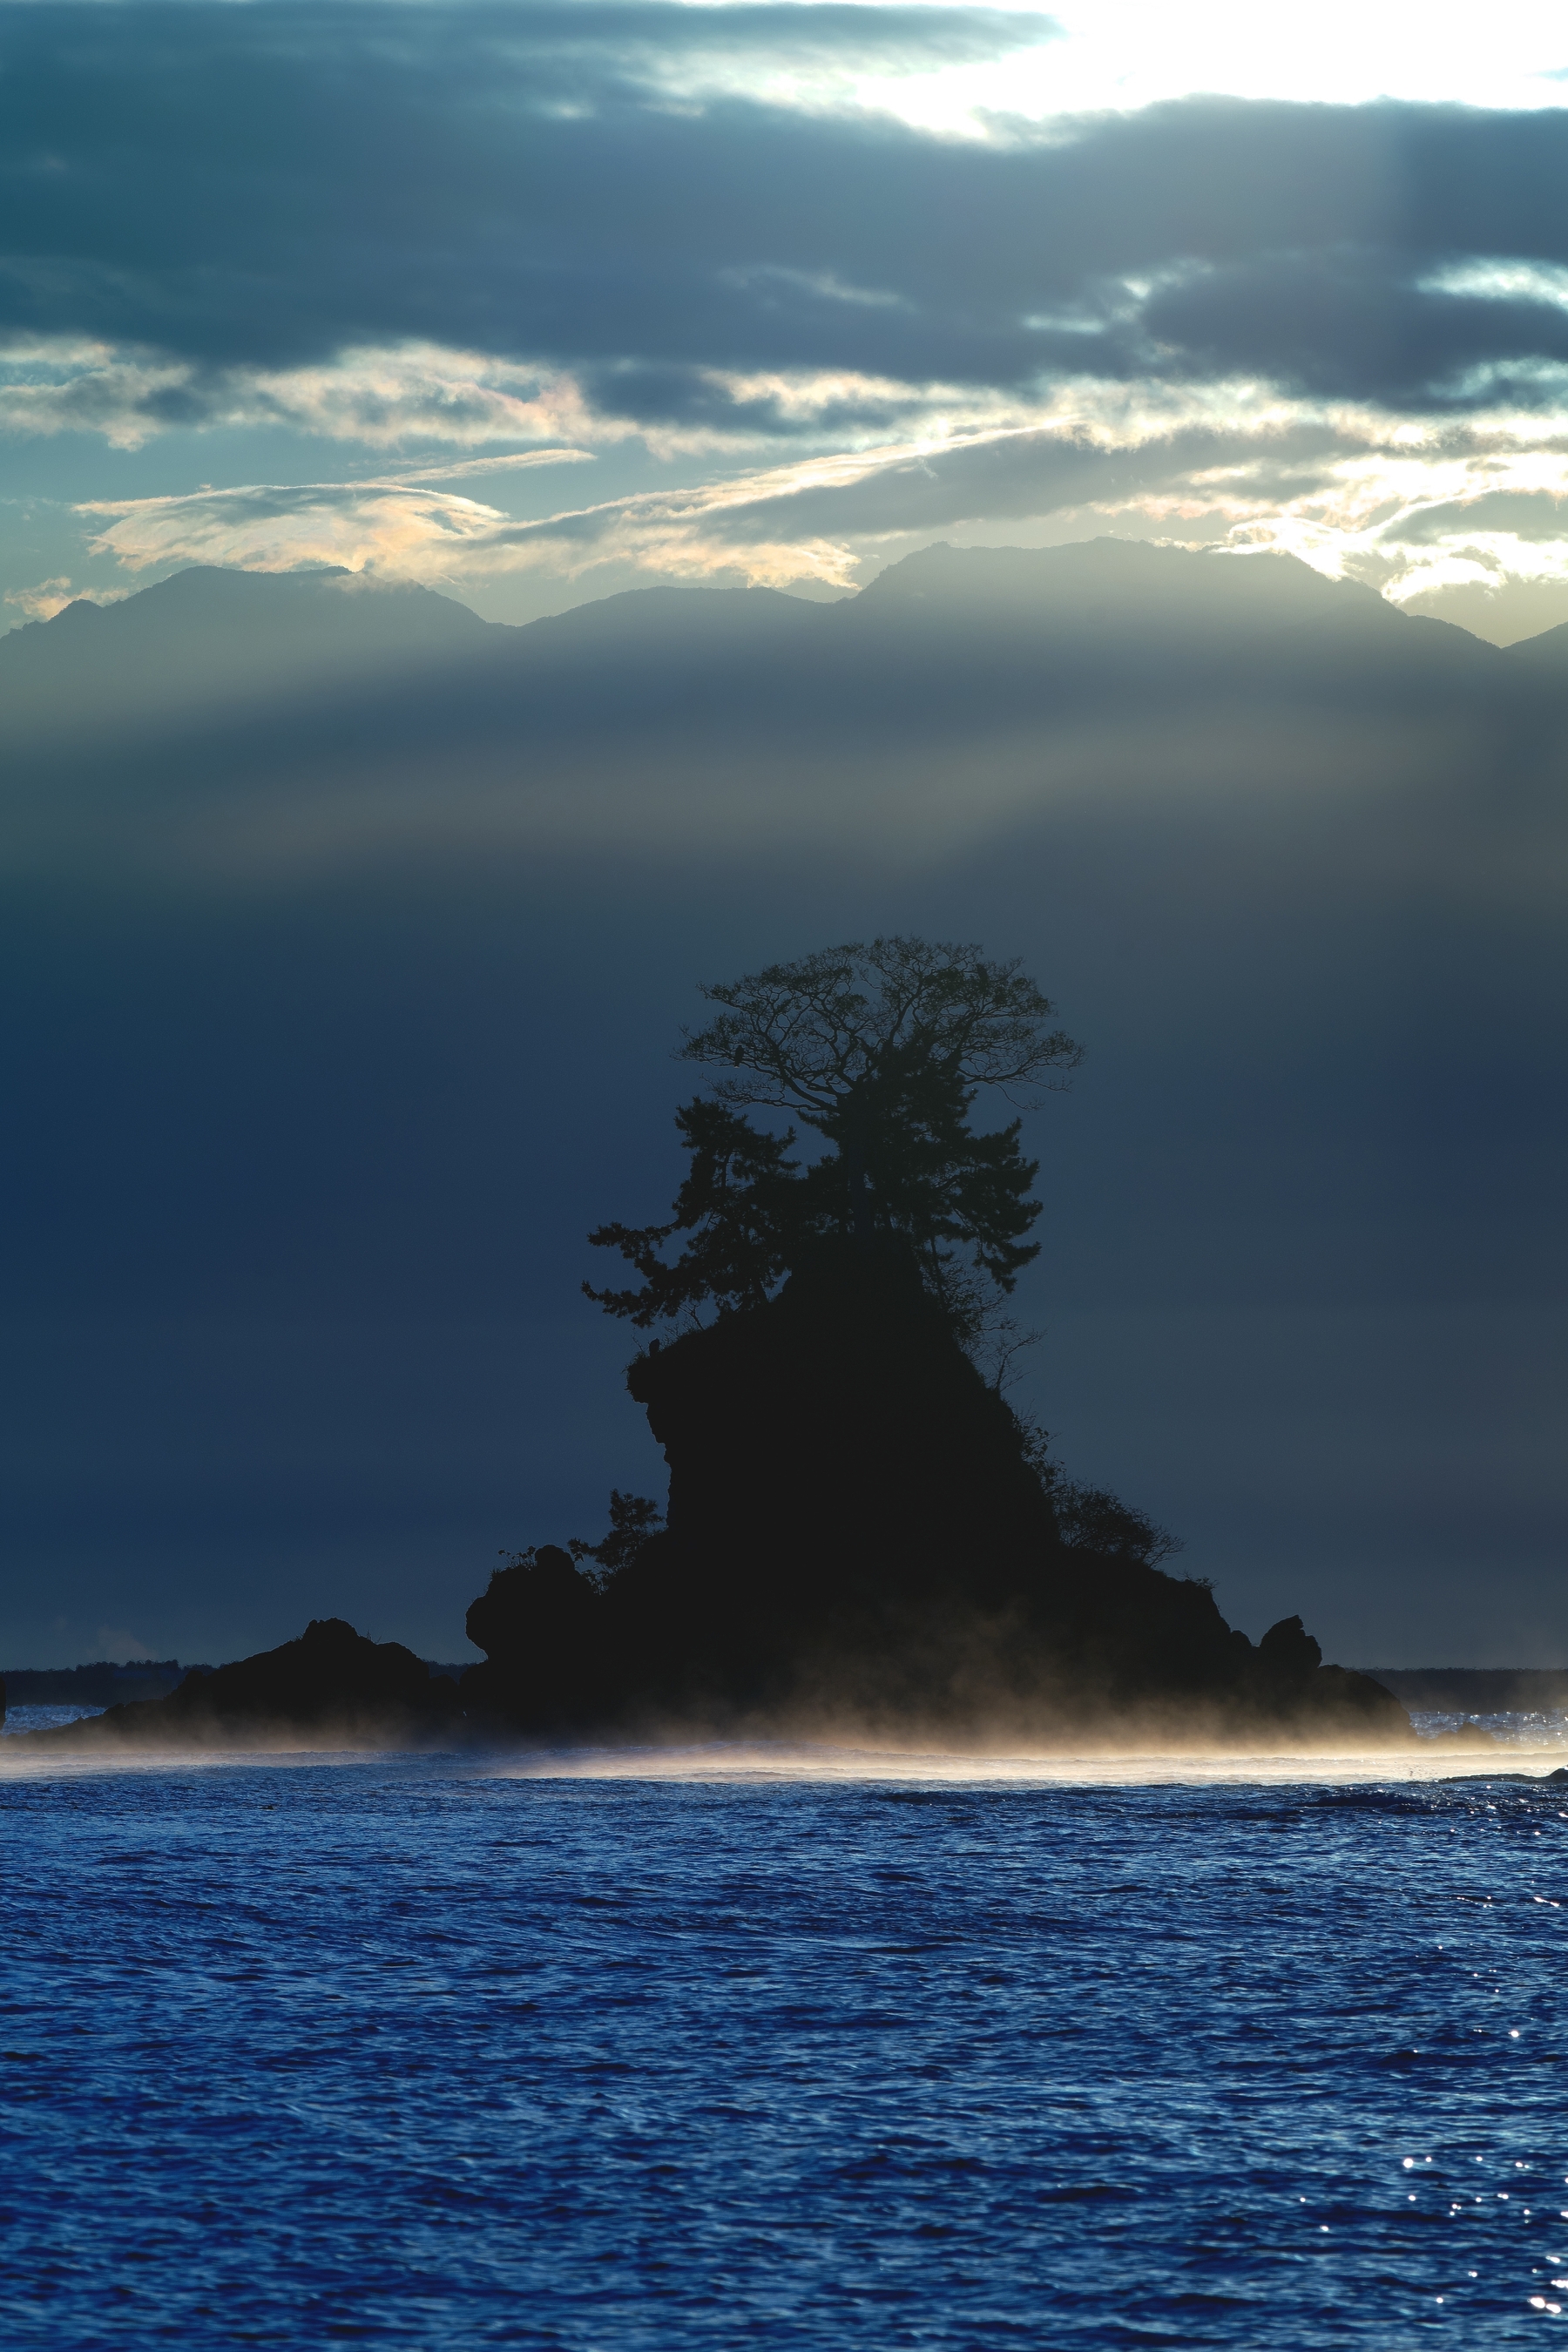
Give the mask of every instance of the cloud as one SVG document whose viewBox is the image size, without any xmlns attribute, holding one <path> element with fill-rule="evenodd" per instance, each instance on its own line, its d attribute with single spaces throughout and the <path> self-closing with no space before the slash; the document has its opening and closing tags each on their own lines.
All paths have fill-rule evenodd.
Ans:
<svg viewBox="0 0 1568 2352">
<path fill-rule="evenodd" d="M 497 509 L 458 496 L 393 482 L 256 486 L 136 500 L 85 502 L 78 510 L 85 516 L 108 519 L 91 542 L 91 552 L 111 555 L 132 572 L 170 564 L 216 563 L 265 572 L 323 563 L 394 571 L 427 567 L 446 551 L 485 537 L 505 520 Z"/>
<path fill-rule="evenodd" d="M 115 356 L 104 345 L 84 345 L 72 337 L 50 337 L 30 346 L 0 352 L 0 432 L 12 436 L 48 436 L 71 432 L 96 432 L 115 448 L 132 448 L 180 421 L 184 407 L 195 409 L 212 422 L 210 408 L 194 397 L 195 370 L 181 363 Z"/>
<path fill-rule="evenodd" d="M 508 474 L 532 469 L 541 466 L 592 462 L 593 452 L 569 447 L 530 450 L 525 452 L 457 460 L 399 472 L 395 478 L 399 484 L 405 484 Z"/>
<path fill-rule="evenodd" d="M 345 348 L 322 366 L 279 370 L 237 365 L 219 369 L 188 361 L 116 356 L 102 344 L 61 335 L 0 341 L 0 434 L 43 436 L 86 430 L 99 432 L 114 446 L 132 449 L 176 426 L 289 428 L 317 437 L 390 449 L 410 441 L 467 446 L 593 434 L 601 440 L 627 436 L 636 427 L 591 419 L 577 383 L 556 370 L 495 362 L 480 354 L 415 343 L 399 349 Z"/>
<path fill-rule="evenodd" d="M 283 430 L 419 463 L 373 482 L 265 486 L 93 515 L 98 551 L 131 563 L 336 562 L 467 579 L 522 569 L 852 583 L 874 550 L 900 536 L 1080 517 L 1085 526 L 1280 546 L 1403 595 L 1558 560 L 1546 506 L 1516 530 L 1483 522 L 1476 501 L 1497 492 L 1550 500 L 1563 484 L 1555 424 L 1568 394 L 1568 111 L 1194 100 L 1044 124 L 994 114 L 942 136 L 888 112 L 889 80 L 1049 41 L 1050 19 L 936 8 L 425 5 L 422 0 L 94 9 L 40 0 L 7 14 L 0 107 L 0 431 L 98 433 L 124 448 L 176 429 Z M 571 447 L 581 454 L 630 445 L 681 465 L 684 483 L 526 520 L 450 497 L 458 461 Z"/>
<path fill-rule="evenodd" d="M 90 552 L 110 555 L 133 572 L 175 563 L 214 563 L 266 572 L 328 564 L 406 574 L 422 572 L 433 560 L 483 543 L 508 521 L 497 508 L 424 485 L 474 475 L 505 475 L 549 465 L 591 461 L 591 452 L 559 447 L 413 468 L 398 476 L 357 481 L 232 487 L 139 499 L 83 501 L 75 510 L 84 518 L 105 519 L 90 541 Z"/>
<path fill-rule="evenodd" d="M 73 593 L 68 576 L 61 575 L 25 587 L 5 592 L 3 602 L 16 607 L 30 620 L 48 620 L 72 600 Z"/>
<path fill-rule="evenodd" d="M 1401 604 L 1447 587 L 1568 578 L 1568 436 L 1530 417 L 1410 429 L 1371 411 L 1253 401 L 1236 386 L 1229 399 L 1133 400 L 1114 384 L 1062 413 L 1001 425 L 936 418 L 922 433 L 856 449 L 799 455 L 710 479 L 575 506 L 521 521 L 486 503 L 425 485 L 469 473 L 496 477 L 584 454 L 566 449 L 453 462 L 367 481 L 261 486 L 82 506 L 97 528 L 91 549 L 135 571 L 203 562 L 270 570 L 324 562 L 458 583 L 543 570 L 577 582 L 606 570 L 658 578 L 852 589 L 901 544 L 955 530 L 1012 537 L 1033 522 L 1078 537 L 1114 530 L 1194 544 L 1292 553 L 1332 576 L 1361 580 Z"/>
<path fill-rule="evenodd" d="M 7 11 L 7 72 L 0 86 L 0 207 L 6 215 L 0 311 L 19 337 L 89 341 L 111 355 L 68 383 L 33 386 L 9 403 L 20 424 L 135 415 L 157 424 L 318 415 L 326 430 L 395 438 L 426 429 L 494 438 L 564 377 L 605 424 L 714 427 L 732 407 L 735 382 L 801 371 L 1025 392 L 1071 379 L 1191 382 L 1249 374 L 1289 392 L 1439 412 L 1541 395 L 1539 371 L 1568 362 L 1568 318 L 1551 273 L 1568 264 L 1568 112 L 1488 115 L 1452 106 L 1320 106 L 1197 100 L 1046 128 L 991 118 L 980 137 L 935 137 L 851 104 L 826 108 L 762 84 L 705 95 L 701 57 L 855 56 L 1016 39 L 1002 18 L 937 10 L 430 6 L 133 5 L 94 12 L 89 43 L 76 5 Z M 466 382 L 375 381 L 349 353 L 478 353 Z"/>
<path fill-rule="evenodd" d="M 1553 542 L 1564 538 L 1564 500 L 1568 496 L 1567 479 L 1554 492 L 1532 488 L 1483 488 L 1468 500 L 1450 500 L 1417 507 L 1384 525 L 1380 535 L 1384 544 L 1420 547 L 1442 545 L 1462 536 L 1469 539 L 1501 534 L 1517 542 Z"/>
<path fill-rule="evenodd" d="M 1153 292 L 1138 314 L 1135 333 L 1167 352 L 1170 371 L 1213 377 L 1257 368 L 1275 382 L 1309 394 L 1364 398 L 1427 412 L 1477 407 L 1510 386 L 1517 397 L 1539 387 L 1543 362 L 1555 398 L 1568 358 L 1568 312 L 1555 297 L 1454 291 L 1439 280 L 1413 284 L 1395 253 L 1367 251 L 1278 255 L 1186 274 Z"/>
</svg>

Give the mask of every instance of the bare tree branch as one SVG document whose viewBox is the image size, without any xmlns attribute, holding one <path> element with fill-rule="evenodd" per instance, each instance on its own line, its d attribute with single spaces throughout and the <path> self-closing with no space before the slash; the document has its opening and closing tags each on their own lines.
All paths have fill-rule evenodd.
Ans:
<svg viewBox="0 0 1568 2352">
<path fill-rule="evenodd" d="M 952 1070 L 966 1088 L 994 1085 L 1015 1104 L 1030 1105 L 1046 1090 L 1058 1089 L 1081 1059 L 1081 1048 L 1053 1023 L 1056 1009 L 1015 961 L 989 961 L 976 946 L 896 935 L 833 948 L 727 983 L 702 987 L 704 997 L 724 1009 L 704 1029 L 686 1033 L 679 1057 L 725 1070 L 713 1085 L 714 1096 L 732 1107 L 760 1106 L 792 1110 L 815 1128 L 833 1117 L 890 1055 L 910 1053 Z"/>
</svg>

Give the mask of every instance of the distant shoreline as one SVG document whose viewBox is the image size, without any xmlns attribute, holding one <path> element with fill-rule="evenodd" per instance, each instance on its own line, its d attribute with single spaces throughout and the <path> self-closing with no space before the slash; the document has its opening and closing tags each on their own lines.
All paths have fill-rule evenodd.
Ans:
<svg viewBox="0 0 1568 2352">
<path fill-rule="evenodd" d="M 0 1683 L 8 1706 L 76 1704 L 104 1707 L 134 1700 L 161 1698 L 173 1693 L 192 1671 L 208 1675 L 216 1670 L 208 1664 L 191 1664 L 174 1660 L 156 1662 L 91 1662 L 69 1668 L 0 1668 Z M 447 1675 L 457 1680 L 472 1659 L 454 1664 L 426 1661 L 433 1675 Z"/>
<path fill-rule="evenodd" d="M 1532 1712 L 1568 1707 L 1568 1669 L 1424 1667 L 1399 1669 L 1368 1666 L 1359 1670 L 1381 1685 L 1408 1708 L 1483 1714 L 1504 1712 Z"/>
</svg>

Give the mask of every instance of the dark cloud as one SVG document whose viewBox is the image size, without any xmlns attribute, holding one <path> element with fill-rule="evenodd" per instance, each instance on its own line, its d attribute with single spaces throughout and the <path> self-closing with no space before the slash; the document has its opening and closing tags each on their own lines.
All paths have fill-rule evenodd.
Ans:
<svg viewBox="0 0 1568 2352">
<path fill-rule="evenodd" d="M 533 59 L 595 58 L 602 76 L 606 55 L 618 58 L 628 79 L 671 61 L 755 57 L 824 66 L 908 63 L 928 67 L 970 62 L 1039 45 L 1059 36 L 1060 26 L 1048 14 L 984 7 L 854 5 L 854 0 L 764 0 L 694 10 L 682 0 L 571 0 L 555 6 L 523 4 L 471 8 L 468 18 L 477 35 Z"/>
<path fill-rule="evenodd" d="M 1530 370 L 1568 358 L 1568 317 L 1556 301 L 1446 293 L 1431 282 L 1454 263 L 1500 257 L 1555 263 L 1568 257 L 1568 113 L 1505 115 L 1387 102 L 1361 109 L 1195 100 L 1080 125 L 1049 140 L 1003 123 L 990 144 L 725 97 L 673 106 L 668 90 L 708 58 L 935 59 L 1043 37 L 1047 24 L 931 10 L 286 6 L 53 6 L 5 11 L 0 113 L 1 317 L 15 329 L 99 336 L 187 362 L 193 381 L 147 396 L 178 422 L 216 412 L 230 371 L 324 360 L 346 345 L 413 338 L 580 370 L 606 408 L 642 419 L 709 422 L 723 404 L 702 372 L 815 368 L 1016 388 L 1046 375 L 1191 378 L 1237 370 L 1299 388 L 1415 405 L 1474 402 L 1502 380 L 1531 398 Z"/>
<path fill-rule="evenodd" d="M 1464 501 L 1446 502 L 1417 509 L 1379 534 L 1384 541 L 1403 545 L 1434 545 L 1461 538 L 1465 533 L 1507 533 L 1525 541 L 1555 541 L 1563 537 L 1563 500 L 1545 492 L 1495 490 Z"/>
<path fill-rule="evenodd" d="M 1568 308 L 1551 300 L 1463 294 L 1413 282 L 1409 257 L 1387 248 L 1279 255 L 1204 271 L 1156 293 L 1142 310 L 1136 325 L 1152 372 L 1165 371 L 1202 378 L 1262 367 L 1297 390 L 1326 396 L 1362 396 L 1412 406 L 1465 407 L 1510 389 L 1533 404 L 1541 394 L 1528 380 L 1540 362 L 1568 362 Z"/>
</svg>

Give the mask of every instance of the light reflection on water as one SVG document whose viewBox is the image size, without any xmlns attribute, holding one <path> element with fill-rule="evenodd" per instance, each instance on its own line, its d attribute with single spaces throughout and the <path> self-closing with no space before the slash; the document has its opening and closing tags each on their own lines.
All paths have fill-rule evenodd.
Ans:
<svg viewBox="0 0 1568 2352">
<path fill-rule="evenodd" d="M 1510 1711 L 1470 1716 L 1451 1711 L 1411 1710 L 1411 1719 L 1420 1736 L 1476 1729 L 1488 1732 L 1505 1745 L 1542 1750 L 1568 1748 L 1568 1716 L 1563 1710 Z"/>
<path fill-rule="evenodd" d="M 8 2347 L 407 2346 L 458 2352 L 501 2344 L 600 2352 L 751 2345 L 959 2352 L 1151 2344 L 1402 2350 L 1437 2332 L 1458 2346 L 1510 2344 L 1568 2317 L 1568 2169 L 1562 2081 L 1568 2044 L 1568 1797 L 1539 1759 L 1321 1759 L 1110 1761 L 889 1757 L 774 1745 L 634 1755 L 150 1759 L 135 1769 L 9 1756 L 0 1780 L 0 2330 Z"/>
<path fill-rule="evenodd" d="M 70 1704 L 26 1704 L 11 1706 L 0 1729 L 0 1736 L 16 1736 L 35 1730 L 61 1727 L 70 1723 L 94 1717 L 105 1712 L 105 1708 Z"/>
</svg>

